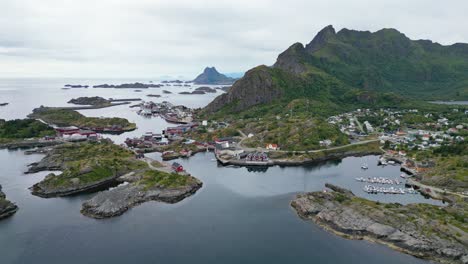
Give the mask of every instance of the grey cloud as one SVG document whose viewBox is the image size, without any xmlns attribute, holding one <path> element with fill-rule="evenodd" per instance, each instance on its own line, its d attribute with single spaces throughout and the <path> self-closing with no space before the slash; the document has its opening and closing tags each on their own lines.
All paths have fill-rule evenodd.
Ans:
<svg viewBox="0 0 468 264">
<path fill-rule="evenodd" d="M 234 1 L 212 0 L 98 0 L 67 1 L 63 0 L 3 0 L 0 4 L 0 77 L 31 76 L 48 76 L 52 72 L 58 76 L 92 77 L 111 76 L 132 76 L 181 75 L 192 77 L 208 65 L 213 65 L 226 72 L 244 71 L 259 64 L 272 64 L 279 53 L 295 42 L 308 43 L 320 29 L 329 24 L 333 24 L 337 30 L 344 27 L 353 29 L 374 31 L 384 27 L 394 27 L 413 39 L 428 39 L 445 44 L 468 41 L 465 10 L 468 10 L 468 2 L 461 0 L 453 0 L 449 3 L 433 0 L 352 0 L 323 0 L 319 1 L 301 0 L 280 1 L 276 0 L 242 0 Z"/>
</svg>

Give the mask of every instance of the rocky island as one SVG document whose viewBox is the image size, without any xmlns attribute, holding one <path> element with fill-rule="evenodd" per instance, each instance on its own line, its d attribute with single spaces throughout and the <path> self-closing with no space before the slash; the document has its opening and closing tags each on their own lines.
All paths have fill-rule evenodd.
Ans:
<svg viewBox="0 0 468 264">
<path fill-rule="evenodd" d="M 147 168 L 147 164 L 135 158 L 134 153 L 110 142 L 104 140 L 99 142 L 72 143 L 61 145 L 51 149 L 41 161 L 32 164 L 26 173 L 35 173 L 41 171 L 61 171 L 62 173 L 58 175 L 52 173 L 45 177 L 45 179 L 31 187 L 32 194 L 45 198 L 70 195 L 94 190 L 111 186 L 117 183 L 116 179 L 125 174 L 134 171 L 142 170 Z"/>
<path fill-rule="evenodd" d="M 117 134 L 136 129 L 136 123 L 130 123 L 127 119 L 115 117 L 111 118 L 86 117 L 78 112 L 70 109 L 66 109 L 40 106 L 42 107 L 34 109 L 32 114 L 28 115 L 28 117 L 41 120 L 49 124 L 53 124 L 59 126 L 73 126 L 94 131 L 100 133 L 113 133 Z"/>
<path fill-rule="evenodd" d="M 130 183 L 117 187 L 113 189 L 101 192 L 91 199 L 83 203 L 81 211 L 84 215 L 94 218 L 105 218 L 114 217 L 122 214 L 132 207 L 147 201 L 159 201 L 169 203 L 175 203 L 195 193 L 202 185 L 201 181 L 189 175 L 181 174 L 167 171 L 156 170 L 148 170 L 142 173 L 135 175 L 129 175 L 124 179 Z"/>
<path fill-rule="evenodd" d="M 134 83 L 126 83 L 118 85 L 100 84 L 102 85 L 94 85 L 93 88 L 106 88 L 125 89 L 142 89 L 155 88 L 159 88 L 163 85 L 157 84 L 147 84 L 136 82 Z"/>
<path fill-rule="evenodd" d="M 82 204 L 82 214 L 95 218 L 106 218 L 121 215 L 130 208 L 134 206 L 150 200 L 175 203 L 193 194 L 202 186 L 201 182 L 184 171 L 176 172 L 169 165 L 146 159 L 142 160 L 139 156 L 129 150 L 116 145 L 106 139 L 99 142 L 74 143 L 61 145 L 51 149 L 41 161 L 31 164 L 27 173 L 33 173 L 48 170 L 60 170 L 61 174 L 57 175 L 52 173 L 46 176 L 45 179 L 31 187 L 31 194 L 45 198 L 59 197 L 104 190 L 91 199 Z M 118 187 L 107 190 L 106 189 L 124 183 Z"/>
<path fill-rule="evenodd" d="M 467 232 L 468 226 L 466 222 L 468 209 L 466 201 L 460 201 L 445 207 L 426 204 L 415 204 L 403 205 L 395 203 L 380 203 L 357 197 L 350 191 L 328 184 L 329 191 L 300 194 L 290 203 L 300 217 L 314 222 L 332 232 L 349 239 L 365 239 L 381 243 L 417 257 L 438 261 L 442 263 L 468 263 L 468 236 Z"/>
<path fill-rule="evenodd" d="M 71 100 L 67 102 L 71 104 L 82 105 L 107 105 L 111 103 L 111 101 L 102 97 L 96 96 L 94 97 L 82 97 L 71 99 Z"/>
<path fill-rule="evenodd" d="M 2 187 L 0 184 L 0 220 L 8 217 L 11 216 L 17 212 L 18 208 L 17 206 L 8 200 L 7 200 L 5 195 L 2 191 Z"/>
<path fill-rule="evenodd" d="M 185 92 L 181 92 L 178 94 L 185 95 L 193 95 L 197 94 L 201 95 L 206 93 L 205 92 L 200 90 L 196 90 L 191 92 L 183 91 Z"/>
<path fill-rule="evenodd" d="M 202 84 L 223 85 L 229 85 L 235 82 L 237 80 L 236 79 L 225 76 L 225 75 L 218 72 L 215 67 L 206 67 L 202 73 L 196 77 L 193 81 L 194 84 Z"/>
</svg>

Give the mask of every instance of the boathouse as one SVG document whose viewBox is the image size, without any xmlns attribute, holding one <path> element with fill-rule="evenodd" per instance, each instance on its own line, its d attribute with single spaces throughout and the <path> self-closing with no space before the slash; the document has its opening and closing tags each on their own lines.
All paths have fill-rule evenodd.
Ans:
<svg viewBox="0 0 468 264">
<path fill-rule="evenodd" d="M 184 170 L 183 166 L 176 162 L 175 161 L 172 165 L 172 169 L 176 172 L 183 172 Z"/>
</svg>

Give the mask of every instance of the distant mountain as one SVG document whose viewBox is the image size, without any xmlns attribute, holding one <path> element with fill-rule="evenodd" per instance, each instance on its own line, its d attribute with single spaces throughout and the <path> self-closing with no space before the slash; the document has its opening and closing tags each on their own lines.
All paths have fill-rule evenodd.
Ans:
<svg viewBox="0 0 468 264">
<path fill-rule="evenodd" d="M 278 56 L 276 63 L 271 67 L 259 66 L 249 71 L 233 85 L 229 92 L 218 97 L 204 109 L 208 112 L 215 112 L 225 108 L 231 111 L 242 111 L 256 105 L 263 105 L 275 101 L 279 103 L 288 104 L 291 100 L 304 98 L 337 106 L 355 103 L 366 103 L 370 104 L 385 103 L 407 99 L 427 100 L 432 99 L 443 99 L 464 100 L 468 99 L 468 44 L 457 44 L 446 46 L 426 40 L 411 40 L 395 29 L 384 29 L 374 32 L 343 29 L 336 33 L 332 26 L 327 26 L 319 32 L 313 40 L 306 45 L 295 43 Z"/>
<path fill-rule="evenodd" d="M 206 67 L 203 73 L 197 76 L 193 81 L 196 84 L 202 84 L 223 85 L 229 85 L 233 83 L 237 79 L 229 77 L 228 77 L 218 72 L 215 67 Z"/>
<path fill-rule="evenodd" d="M 245 72 L 234 72 L 230 73 L 225 73 L 226 76 L 229 77 L 237 79 L 242 78 L 245 74 Z"/>
</svg>

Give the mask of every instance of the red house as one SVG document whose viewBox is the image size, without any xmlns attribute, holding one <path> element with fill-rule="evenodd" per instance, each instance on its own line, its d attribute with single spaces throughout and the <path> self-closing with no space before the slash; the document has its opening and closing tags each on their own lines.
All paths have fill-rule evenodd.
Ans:
<svg viewBox="0 0 468 264">
<path fill-rule="evenodd" d="M 175 161 L 172 165 L 172 169 L 176 172 L 183 172 L 184 170 L 183 166 L 176 162 Z"/>
</svg>

